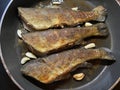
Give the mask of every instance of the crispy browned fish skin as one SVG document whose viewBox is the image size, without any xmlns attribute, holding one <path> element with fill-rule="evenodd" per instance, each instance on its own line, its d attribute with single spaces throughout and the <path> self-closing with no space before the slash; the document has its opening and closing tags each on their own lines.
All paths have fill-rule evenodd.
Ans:
<svg viewBox="0 0 120 90">
<path fill-rule="evenodd" d="M 49 30 L 38 32 L 33 32 L 21 35 L 24 37 L 22 37 L 24 42 L 29 46 L 31 47 L 29 49 L 34 53 L 38 55 L 42 55 L 52 53 L 50 52 L 54 52 L 60 50 L 64 48 L 64 49 L 69 47 L 72 46 L 76 45 L 76 41 L 78 44 L 78 40 L 80 44 L 81 43 L 83 39 L 88 38 L 86 37 L 97 36 L 104 36 L 108 34 L 108 30 L 106 29 L 106 25 L 102 23 L 100 23 L 98 24 L 90 27 L 74 28 L 68 28 L 62 29 L 58 30 L 60 29 Z"/>
<path fill-rule="evenodd" d="M 53 8 L 26 8 L 18 7 L 18 11 L 20 16 L 24 23 L 30 31 L 31 30 L 42 30 L 54 27 L 58 27 L 66 25 L 69 26 L 73 26 L 78 24 L 81 23 L 88 21 L 94 20 L 99 21 L 103 21 L 105 18 L 105 11 L 106 11 L 104 7 L 100 6 L 97 7 L 91 11 L 74 11 L 70 9 Z"/>
<path fill-rule="evenodd" d="M 32 77 L 41 82 L 46 84 L 51 83 L 61 78 L 65 76 L 71 72 L 74 68 L 82 63 L 84 63 L 86 61 L 98 59 L 100 59 L 105 60 L 103 59 L 110 60 L 114 60 L 113 54 L 112 56 L 111 53 L 108 49 L 104 48 L 94 49 L 87 49 L 81 48 L 79 49 L 74 49 L 58 53 L 42 58 L 37 60 L 31 61 L 24 65 L 23 66 L 21 69 L 22 73 L 28 76 Z"/>
</svg>

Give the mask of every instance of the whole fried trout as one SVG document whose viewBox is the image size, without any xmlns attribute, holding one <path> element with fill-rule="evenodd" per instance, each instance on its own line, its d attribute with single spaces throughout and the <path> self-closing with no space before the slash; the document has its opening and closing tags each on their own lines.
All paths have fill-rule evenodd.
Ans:
<svg viewBox="0 0 120 90">
<path fill-rule="evenodd" d="M 103 21 L 105 20 L 106 10 L 104 7 L 100 6 L 99 6 L 95 8 L 91 11 L 79 11 L 81 10 L 75 11 L 70 9 L 54 8 L 28 8 L 18 7 L 18 11 L 19 15 L 21 18 L 23 22 L 26 29 L 31 30 L 43 30 L 55 27 L 73 26 L 74 26 L 84 22 L 93 20 L 98 21 Z"/>
<path fill-rule="evenodd" d="M 92 60 L 100 59 L 101 60 L 114 60 L 114 58 L 109 49 L 105 48 L 91 49 L 80 48 L 78 49 L 74 49 L 62 52 L 61 52 L 47 56 L 47 57 L 40 58 L 36 60 L 31 61 L 24 65 L 23 66 L 21 69 L 21 72 L 25 75 L 29 76 L 45 84 L 51 83 L 57 80 L 61 80 L 65 78 L 63 77 L 68 77 L 66 76 L 70 74 L 69 73 L 79 65 L 87 61 Z"/>
<path fill-rule="evenodd" d="M 104 36 L 108 35 L 108 31 L 106 25 L 102 23 L 100 23 L 89 27 L 73 28 L 56 29 L 52 29 L 44 31 L 38 32 L 40 31 L 36 32 L 32 32 L 24 34 L 22 36 L 23 41 L 28 45 L 30 50 L 34 53 L 39 56 L 42 55 L 50 54 L 51 53 L 64 49 L 75 46 L 76 44 L 80 44 L 83 40 L 84 39 L 88 37 L 95 36 Z"/>
</svg>

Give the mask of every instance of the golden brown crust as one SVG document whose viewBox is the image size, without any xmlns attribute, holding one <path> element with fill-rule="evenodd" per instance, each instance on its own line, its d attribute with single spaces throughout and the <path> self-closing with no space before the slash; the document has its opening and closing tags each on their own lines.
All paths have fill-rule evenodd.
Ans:
<svg viewBox="0 0 120 90">
<path fill-rule="evenodd" d="M 91 60 L 98 59 L 105 59 L 110 60 L 114 59 L 113 56 L 110 55 L 108 51 L 105 51 L 107 50 L 102 48 L 98 49 L 86 49 L 82 48 L 80 49 L 74 49 L 70 50 L 55 54 L 49 56 L 33 61 L 30 62 L 23 66 L 21 70 L 23 74 L 27 75 L 34 78 L 43 83 L 47 84 L 55 81 L 60 77 L 62 79 L 61 77 L 64 77 L 64 75 L 66 76 L 70 72 L 77 66 L 84 62 Z"/>
<path fill-rule="evenodd" d="M 38 55 L 46 54 L 57 51 L 63 48 L 65 48 L 63 49 L 71 47 L 73 46 L 77 44 L 75 43 L 79 41 L 79 45 L 82 41 L 82 40 L 88 37 L 95 36 L 104 35 L 105 31 L 107 33 L 106 29 L 104 30 L 100 30 L 102 29 L 97 27 L 103 26 L 101 24 L 93 26 L 89 27 L 75 28 L 56 29 L 50 30 L 49 30 L 38 32 L 33 32 L 25 34 L 22 35 L 23 40 L 27 45 L 31 47 L 30 50 L 34 53 Z M 103 33 L 100 32 L 103 31 Z"/>
<path fill-rule="evenodd" d="M 92 20 L 95 20 L 98 16 L 98 14 L 93 12 L 93 11 L 86 12 L 80 11 L 74 11 L 70 9 L 53 8 L 23 8 L 19 7 L 18 10 L 19 14 L 21 18 L 24 22 L 26 25 L 27 27 L 28 25 L 29 29 L 38 30 L 42 30 L 54 27 L 59 27 L 63 25 L 72 26 L 76 25 L 80 23 Z"/>
<path fill-rule="evenodd" d="M 46 53 L 50 51 L 50 50 L 57 49 L 64 46 L 65 45 L 66 45 L 73 42 L 74 41 L 76 41 L 76 33 L 77 31 L 73 29 L 72 32 L 73 30 L 73 34 L 69 28 L 69 30 L 58 30 L 60 31 L 54 30 L 55 31 L 51 30 L 43 32 L 37 32 L 25 34 L 23 36 L 24 43 L 25 42 L 29 45 L 31 46 L 38 51 L 42 53 Z M 66 33 L 64 32 L 66 31 Z M 78 37 L 77 39 L 79 39 Z"/>
</svg>

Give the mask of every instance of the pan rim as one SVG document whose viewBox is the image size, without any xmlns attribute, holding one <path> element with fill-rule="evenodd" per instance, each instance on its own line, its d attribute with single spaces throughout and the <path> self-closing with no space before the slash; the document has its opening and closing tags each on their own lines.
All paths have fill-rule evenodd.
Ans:
<svg viewBox="0 0 120 90">
<path fill-rule="evenodd" d="M 18 86 L 19 89 L 24 90 L 22 86 L 16 81 L 8 69 L 8 68 L 3 57 L 2 52 L 2 48 L 1 50 L 2 46 L 1 48 L 1 41 L 0 44 L 0 55 L 2 63 L 6 72 L 10 78 L 14 83 L 17 87 Z M 12 4 L 13 0 L 10 0 L 5 9 L 2 15 L 0 22 L 0 36 L 1 34 L 1 30 L 3 21 L 7 11 L 11 4 Z"/>
</svg>

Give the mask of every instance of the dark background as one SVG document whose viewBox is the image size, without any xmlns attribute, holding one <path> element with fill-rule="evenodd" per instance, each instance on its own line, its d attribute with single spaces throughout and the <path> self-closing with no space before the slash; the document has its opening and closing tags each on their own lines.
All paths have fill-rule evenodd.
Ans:
<svg viewBox="0 0 120 90">
<path fill-rule="evenodd" d="M 2 64 L 1 59 L 0 61 L 0 90 L 19 90 L 17 86 L 14 84 L 7 74 Z M 0 0 L 0 20 L 1 18 L 3 13 L 5 8 L 6 8 L 6 7 L 10 0 Z M 115 90 L 120 90 L 120 89 L 118 89 L 120 84 L 120 83 L 116 86 L 118 87 L 113 89 Z M 119 1 L 120 1 L 120 0 L 117 0 Z"/>
</svg>

